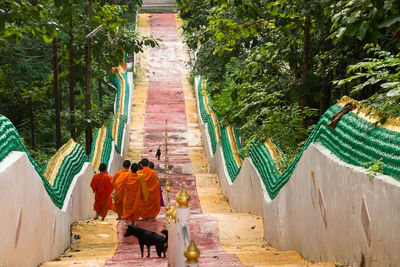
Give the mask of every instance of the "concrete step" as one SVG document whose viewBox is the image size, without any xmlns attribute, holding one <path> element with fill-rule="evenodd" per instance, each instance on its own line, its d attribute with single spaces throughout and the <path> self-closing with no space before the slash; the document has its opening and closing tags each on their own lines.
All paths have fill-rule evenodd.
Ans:
<svg viewBox="0 0 400 267">
<path fill-rule="evenodd" d="M 139 12 L 142 13 L 176 13 L 179 11 L 173 5 L 169 4 L 143 4 Z"/>
<path fill-rule="evenodd" d="M 72 235 L 77 238 L 72 238 L 72 242 L 69 248 L 61 255 L 52 261 L 46 262 L 40 266 L 84 266 L 86 267 L 103 266 L 107 259 L 109 259 L 114 253 L 117 247 L 118 242 L 117 235 L 117 217 L 115 213 L 109 210 L 109 214 L 104 221 L 96 220 L 87 220 L 74 223 L 72 227 Z"/>
</svg>

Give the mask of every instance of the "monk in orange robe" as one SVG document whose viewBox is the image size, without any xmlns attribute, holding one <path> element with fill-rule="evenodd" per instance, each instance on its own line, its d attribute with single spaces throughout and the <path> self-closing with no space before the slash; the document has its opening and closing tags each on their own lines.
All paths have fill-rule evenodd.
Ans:
<svg viewBox="0 0 400 267">
<path fill-rule="evenodd" d="M 99 168 L 100 172 L 94 175 L 90 185 L 95 195 L 94 210 L 96 211 L 96 215 L 94 219 L 97 220 L 99 216 L 102 217 L 103 222 L 112 204 L 111 199 L 111 194 L 113 190 L 113 187 L 111 183 L 111 176 L 107 174 L 107 168 L 105 163 L 101 163 Z"/>
<path fill-rule="evenodd" d="M 158 180 L 159 180 L 160 186 L 160 206 L 163 207 L 165 206 L 164 199 L 163 201 L 163 196 L 161 186 L 160 180 L 158 176 L 157 172 L 156 172 Z M 150 170 L 151 168 L 154 172 L 154 168 L 155 166 L 153 162 L 150 162 L 149 164 Z"/>
<path fill-rule="evenodd" d="M 117 220 L 121 220 L 122 218 L 123 192 L 124 194 L 124 183 L 125 179 L 130 172 L 129 170 L 131 163 L 128 159 L 123 162 L 123 169 L 116 172 L 113 177 L 111 182 L 115 189 L 114 196 L 113 195 L 114 202 L 113 207 L 112 209 L 116 212 L 118 216 Z M 117 178 L 119 182 L 116 184 Z M 119 193 L 116 193 L 118 189 Z M 121 179 L 118 178 L 121 176 Z"/>
<path fill-rule="evenodd" d="M 130 176 L 131 172 L 124 172 L 119 175 L 114 183 L 114 187 L 115 191 L 114 192 L 114 196 L 113 211 L 117 213 L 119 215 L 118 216 L 117 220 L 121 220 L 123 215 L 123 202 L 125 193 L 125 189 L 126 183 L 128 176 Z"/>
<path fill-rule="evenodd" d="M 144 181 L 140 182 L 140 178 L 139 177 L 140 188 L 134 204 L 133 213 L 130 218 L 131 221 L 137 221 L 140 217 L 144 220 L 153 219 L 157 216 L 160 211 L 160 185 L 157 177 L 157 173 L 149 168 L 149 163 L 148 159 L 144 159 L 141 161 L 143 168 L 137 172 L 139 176 L 143 175 Z"/>
<path fill-rule="evenodd" d="M 123 202 L 123 218 L 131 220 L 135 217 L 134 213 L 134 204 L 136 200 L 140 186 L 139 178 L 137 173 L 138 169 L 139 169 L 138 164 L 134 163 L 131 167 L 131 172 L 127 178 L 126 180 L 125 187 L 125 192 Z"/>
<path fill-rule="evenodd" d="M 111 183 L 114 185 L 115 181 L 121 173 L 125 172 L 129 172 L 129 170 L 131 163 L 129 160 L 125 160 L 123 163 L 123 169 L 116 172 L 115 173 L 112 179 Z"/>
</svg>

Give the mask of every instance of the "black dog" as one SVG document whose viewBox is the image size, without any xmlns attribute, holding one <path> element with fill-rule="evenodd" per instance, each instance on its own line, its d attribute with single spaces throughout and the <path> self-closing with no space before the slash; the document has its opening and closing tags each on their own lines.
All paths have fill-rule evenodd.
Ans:
<svg viewBox="0 0 400 267">
<path fill-rule="evenodd" d="M 157 254 L 160 258 L 162 253 L 164 258 L 168 247 L 168 231 L 166 230 L 162 230 L 161 233 L 165 235 L 165 238 L 162 236 L 154 232 L 143 229 L 132 225 L 128 225 L 128 227 L 124 236 L 127 237 L 131 235 L 137 237 L 140 247 L 141 251 L 141 255 L 143 258 L 143 253 L 144 245 L 146 245 L 148 253 L 147 257 L 150 257 L 150 246 L 151 246 L 155 245 L 156 247 Z"/>
</svg>

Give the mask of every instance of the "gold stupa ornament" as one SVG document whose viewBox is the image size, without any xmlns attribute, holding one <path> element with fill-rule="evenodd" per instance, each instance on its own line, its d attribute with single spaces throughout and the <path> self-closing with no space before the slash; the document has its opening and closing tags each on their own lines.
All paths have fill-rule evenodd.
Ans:
<svg viewBox="0 0 400 267">
<path fill-rule="evenodd" d="M 173 207 L 169 210 L 170 212 L 170 216 L 172 220 L 173 218 L 174 222 L 176 222 L 176 218 L 177 214 L 176 206 L 171 206 Z"/>
<path fill-rule="evenodd" d="M 176 202 L 178 203 L 178 207 L 181 208 L 188 208 L 190 203 L 191 197 L 185 188 L 181 188 L 183 189 L 180 189 L 176 196 Z"/>
<path fill-rule="evenodd" d="M 200 251 L 192 239 L 189 244 L 185 249 L 184 251 L 184 255 L 186 259 L 186 263 L 191 264 L 193 264 L 198 263 L 198 259 L 200 256 Z"/>
</svg>

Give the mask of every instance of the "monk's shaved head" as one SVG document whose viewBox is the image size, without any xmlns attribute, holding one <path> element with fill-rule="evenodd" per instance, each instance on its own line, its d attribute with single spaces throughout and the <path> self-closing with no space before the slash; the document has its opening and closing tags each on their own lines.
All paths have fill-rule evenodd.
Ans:
<svg viewBox="0 0 400 267">
<path fill-rule="evenodd" d="M 99 171 L 102 172 L 106 171 L 107 169 L 107 167 L 105 163 L 101 163 L 99 167 Z"/>
<path fill-rule="evenodd" d="M 123 162 L 123 166 L 125 169 L 129 169 L 130 165 L 131 167 L 131 162 L 128 160 L 126 160 Z"/>
<path fill-rule="evenodd" d="M 143 158 L 141 161 L 143 167 L 145 167 L 149 166 L 149 160 L 147 158 Z"/>
<path fill-rule="evenodd" d="M 138 171 L 139 167 L 137 163 L 133 163 L 131 166 L 131 170 L 134 174 L 135 173 Z"/>
</svg>

